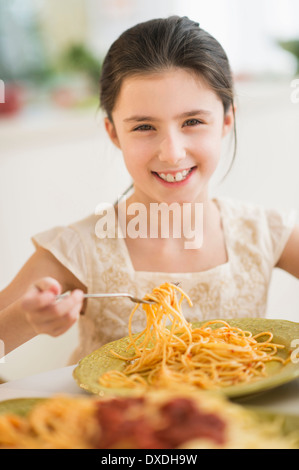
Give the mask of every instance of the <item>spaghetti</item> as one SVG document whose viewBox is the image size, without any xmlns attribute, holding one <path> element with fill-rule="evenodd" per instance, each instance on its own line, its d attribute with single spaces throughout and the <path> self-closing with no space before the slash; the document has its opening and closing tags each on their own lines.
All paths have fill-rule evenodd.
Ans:
<svg viewBox="0 0 299 470">
<path fill-rule="evenodd" d="M 93 401 L 80 398 L 76 398 L 65 396 L 57 396 L 44 401 L 34 406 L 28 416 L 23 417 L 12 413 L 8 413 L 0 417 L 0 448 L 37 449 L 85 449 L 92 448 L 94 444 L 94 436 L 99 433 L 99 426 L 95 414 Z"/>
<path fill-rule="evenodd" d="M 134 307 L 129 319 L 129 336 L 130 340 L 128 351 L 133 349 L 135 354 L 131 357 L 124 357 L 111 350 L 112 355 L 128 362 L 123 371 L 117 370 L 110 370 L 103 374 L 99 379 L 101 386 L 116 388 L 138 388 L 165 387 L 173 383 L 181 383 L 202 389 L 212 389 L 250 382 L 254 380 L 267 375 L 266 364 L 273 360 L 285 364 L 285 360 L 277 355 L 278 350 L 283 349 L 283 345 L 272 343 L 273 335 L 268 331 L 254 335 L 250 332 L 231 326 L 223 320 L 208 321 L 202 326 L 193 328 L 191 323 L 187 322 L 182 312 L 182 302 L 185 298 L 192 307 L 192 301 L 180 287 L 166 282 L 153 290 L 151 294 L 144 296 L 149 300 L 156 300 L 152 305 L 143 304 L 146 315 L 146 327 L 139 335 L 132 335 L 132 321 L 139 304 Z M 179 300 L 177 294 L 181 294 Z"/>
</svg>

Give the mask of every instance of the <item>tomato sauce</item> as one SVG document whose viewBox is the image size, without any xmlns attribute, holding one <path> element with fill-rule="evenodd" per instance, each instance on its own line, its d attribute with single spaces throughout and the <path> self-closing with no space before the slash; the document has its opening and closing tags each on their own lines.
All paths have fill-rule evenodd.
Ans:
<svg viewBox="0 0 299 470">
<path fill-rule="evenodd" d="M 145 398 L 115 398 L 108 401 L 98 401 L 97 406 L 97 416 L 101 430 L 100 436 L 96 447 L 101 449 L 118 448 L 149 449 L 174 449 L 193 439 L 206 439 L 222 446 L 225 442 L 225 434 L 226 424 L 217 414 L 199 409 L 190 398 L 174 398 L 158 406 L 154 413 L 159 415 L 159 422 L 157 426 L 157 420 L 145 415 L 143 409 L 146 404 Z"/>
</svg>

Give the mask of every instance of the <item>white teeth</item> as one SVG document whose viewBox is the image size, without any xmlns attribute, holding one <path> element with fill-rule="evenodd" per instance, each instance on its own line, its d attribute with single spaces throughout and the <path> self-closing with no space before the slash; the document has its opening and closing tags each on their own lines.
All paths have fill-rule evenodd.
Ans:
<svg viewBox="0 0 299 470">
<path fill-rule="evenodd" d="M 179 172 L 175 175 L 176 182 L 177 181 L 182 181 L 183 179 L 183 173 Z"/>
<path fill-rule="evenodd" d="M 186 178 L 189 173 L 190 173 L 191 169 L 187 170 L 183 170 L 182 172 L 178 172 L 175 174 L 174 175 L 172 174 L 158 173 L 159 177 L 164 180 L 168 182 L 179 182 Z"/>
<path fill-rule="evenodd" d="M 169 182 L 174 182 L 176 178 L 175 177 L 175 176 L 171 174 L 167 174 L 166 176 L 166 180 Z"/>
</svg>

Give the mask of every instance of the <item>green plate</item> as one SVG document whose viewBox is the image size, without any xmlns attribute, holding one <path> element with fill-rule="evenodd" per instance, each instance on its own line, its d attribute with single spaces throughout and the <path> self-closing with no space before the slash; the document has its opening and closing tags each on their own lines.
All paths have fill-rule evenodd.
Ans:
<svg viewBox="0 0 299 470">
<path fill-rule="evenodd" d="M 260 409 L 256 407 L 248 406 L 243 406 L 246 410 L 251 412 L 255 417 L 257 419 L 257 423 L 274 423 L 276 426 L 278 421 L 280 422 L 280 429 L 281 433 L 285 436 L 290 434 L 294 432 L 298 433 L 299 429 L 299 415 L 293 415 L 282 413 L 276 413 L 268 410 Z"/>
<path fill-rule="evenodd" d="M 31 409 L 37 404 L 46 399 L 42 398 L 17 398 L 15 399 L 11 399 L 0 402 L 0 415 L 3 414 L 11 413 L 16 414 L 19 416 L 26 416 Z"/>
<path fill-rule="evenodd" d="M 122 355 L 129 356 L 126 349 L 130 341 L 129 337 L 126 337 L 107 344 L 98 349 L 81 360 L 73 371 L 73 377 L 81 388 L 88 392 L 102 396 L 107 395 L 127 395 L 133 393 L 131 390 L 123 388 L 108 388 L 104 387 L 99 384 L 99 377 L 107 371 L 114 369 L 123 370 L 127 362 L 116 358 L 110 353 L 111 349 Z M 299 363 L 290 362 L 285 365 L 277 361 L 266 364 L 267 376 L 245 384 L 239 384 L 235 386 L 220 388 L 219 391 L 229 397 L 240 397 L 262 392 L 289 382 L 299 376 Z M 273 333 L 273 342 L 285 345 L 284 350 L 279 350 L 278 355 L 285 359 L 292 351 L 291 344 L 294 339 L 299 339 L 299 324 L 293 322 L 282 320 L 258 319 L 245 318 L 245 319 L 224 320 L 231 325 L 252 332 L 254 335 L 264 331 L 269 331 Z M 207 322 L 194 323 L 195 328 Z"/>
</svg>

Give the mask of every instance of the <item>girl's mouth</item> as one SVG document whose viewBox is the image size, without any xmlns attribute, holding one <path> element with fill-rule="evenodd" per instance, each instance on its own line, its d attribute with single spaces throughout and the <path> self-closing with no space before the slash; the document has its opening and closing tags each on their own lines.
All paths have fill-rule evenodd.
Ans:
<svg viewBox="0 0 299 470">
<path fill-rule="evenodd" d="M 152 172 L 153 175 L 163 183 L 167 185 L 176 186 L 186 182 L 186 181 L 190 179 L 191 176 L 196 169 L 197 168 L 195 165 L 194 167 L 176 172 Z"/>
</svg>

